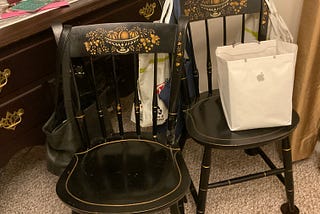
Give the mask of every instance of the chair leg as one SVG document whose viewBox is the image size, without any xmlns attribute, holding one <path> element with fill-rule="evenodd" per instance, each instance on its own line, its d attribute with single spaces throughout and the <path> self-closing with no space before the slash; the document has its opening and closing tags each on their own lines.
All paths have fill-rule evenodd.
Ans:
<svg viewBox="0 0 320 214">
<path fill-rule="evenodd" d="M 183 198 L 183 199 L 178 202 L 178 207 L 180 211 L 180 214 L 185 214 L 184 203 L 188 202 L 187 201 L 186 197 Z"/>
<path fill-rule="evenodd" d="M 193 181 L 191 179 L 190 189 L 189 187 L 192 196 L 195 203 L 196 205 L 198 202 L 198 194 L 194 185 Z"/>
<path fill-rule="evenodd" d="M 281 212 L 284 214 L 297 214 L 299 213 L 299 209 L 295 206 L 294 201 L 294 187 L 293 180 L 292 163 L 291 148 L 289 140 L 289 136 L 283 140 L 282 141 L 282 152 L 284 165 L 285 171 L 284 173 L 285 177 L 285 186 L 287 198 L 287 202 L 282 205 L 281 208 Z"/>
<path fill-rule="evenodd" d="M 253 148 L 251 149 L 245 149 L 245 153 L 250 156 L 256 156 L 258 153 L 259 155 L 258 148 Z"/>
<path fill-rule="evenodd" d="M 179 203 L 177 203 L 173 204 L 170 208 L 170 214 L 182 214 L 180 211 L 179 207 Z"/>
<path fill-rule="evenodd" d="M 200 214 L 205 213 L 206 200 L 207 196 L 208 187 L 210 171 L 211 161 L 211 148 L 210 148 L 206 146 L 205 147 L 203 155 L 202 163 L 201 167 L 200 180 L 198 196 L 197 209 L 197 213 Z"/>
</svg>

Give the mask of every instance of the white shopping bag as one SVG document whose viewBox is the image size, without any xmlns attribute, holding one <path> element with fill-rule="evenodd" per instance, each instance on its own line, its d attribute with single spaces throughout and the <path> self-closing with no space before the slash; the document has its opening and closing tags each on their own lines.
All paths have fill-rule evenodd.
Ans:
<svg viewBox="0 0 320 214">
<path fill-rule="evenodd" d="M 139 54 L 139 77 L 137 83 L 139 97 L 140 103 L 140 127 L 147 127 L 152 126 L 152 106 L 153 90 L 154 58 L 154 54 Z M 157 116 L 157 124 L 159 125 L 164 124 L 168 117 L 168 110 L 165 104 L 159 97 L 159 95 L 169 77 L 169 71 L 170 65 L 169 54 L 159 53 L 157 56 L 157 93 L 158 97 Z M 164 3 L 162 13 L 159 21 L 156 22 L 165 23 L 169 23 L 173 10 L 173 0 L 166 0 Z M 135 114 L 134 103 L 133 105 L 131 115 L 131 121 L 135 122 Z"/>
<path fill-rule="evenodd" d="M 289 125 L 291 124 L 292 105 L 292 98 L 297 48 L 296 44 L 273 40 L 268 41 L 247 43 L 229 46 L 218 47 L 216 51 L 218 71 L 218 82 L 223 109 L 229 127 L 232 131 L 259 128 Z"/>
</svg>

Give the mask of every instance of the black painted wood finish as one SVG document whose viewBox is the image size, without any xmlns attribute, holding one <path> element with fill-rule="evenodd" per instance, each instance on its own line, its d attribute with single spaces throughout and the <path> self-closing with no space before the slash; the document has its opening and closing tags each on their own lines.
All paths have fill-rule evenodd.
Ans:
<svg viewBox="0 0 320 214">
<path fill-rule="evenodd" d="M 207 47 L 203 49 L 207 58 L 205 75 L 207 79 L 207 91 L 201 94 L 198 89 L 199 81 L 199 75 L 193 49 L 189 55 L 193 64 L 193 73 L 195 81 L 196 91 L 196 99 L 185 109 L 186 127 L 189 135 L 198 143 L 205 147 L 202 159 L 199 192 L 195 192 L 195 187 L 191 184 L 191 192 L 197 205 L 197 213 L 204 213 L 207 200 L 207 193 L 209 189 L 229 185 L 273 175 L 277 176 L 281 183 L 285 184 L 287 198 L 287 202 L 281 206 L 282 213 L 299 213 L 298 209 L 294 204 L 294 197 L 291 153 L 289 136 L 298 124 L 299 120 L 298 114 L 292 109 L 292 125 L 288 126 L 240 131 L 233 132 L 229 129 L 225 119 L 219 95 L 219 91 L 212 88 L 212 64 L 211 60 L 213 53 L 210 52 L 210 43 L 215 39 L 209 32 L 211 19 L 216 19 L 221 21 L 222 25 L 214 28 L 215 31 L 221 31 L 222 39 L 222 45 L 227 45 L 228 23 L 229 16 L 239 16 L 242 23 L 239 27 L 240 37 L 240 41 L 235 42 L 245 42 L 245 21 L 248 14 L 256 13 L 259 14 L 259 24 L 257 40 L 265 40 L 267 35 L 268 11 L 266 6 L 263 0 L 219 0 L 215 1 L 191 0 L 186 0 L 182 2 L 182 10 L 185 15 L 189 16 L 191 22 L 196 21 L 204 21 L 205 38 Z M 209 183 L 209 179 L 210 169 L 212 165 L 211 160 L 211 149 L 221 149 L 232 150 L 236 149 L 245 150 L 248 155 L 255 155 L 259 154 L 270 168 L 270 170 L 229 179 L 213 183 Z M 260 147 L 270 143 L 281 143 L 284 166 L 277 168 L 267 156 Z M 192 29 L 189 24 L 189 31 L 188 35 L 192 45 Z"/>
<path fill-rule="evenodd" d="M 179 25 L 171 24 L 140 23 L 136 22 L 126 23 L 110 23 L 72 27 L 62 59 L 63 74 L 65 79 L 71 79 L 71 82 L 64 82 L 65 93 L 71 93 L 74 99 L 65 101 L 73 103 L 74 109 L 67 109 L 67 114 L 74 116 L 82 137 L 83 148 L 75 154 L 73 159 L 59 179 L 56 188 L 59 198 L 69 206 L 74 213 L 143 213 L 155 211 L 170 207 L 171 213 L 184 213 L 183 204 L 190 185 L 190 178 L 175 136 L 176 121 L 178 105 L 179 90 L 171 90 L 169 106 L 168 126 L 164 131 L 160 132 L 156 123 L 150 132 L 141 129 L 138 122 L 135 130 L 126 130 L 123 121 L 123 115 L 125 105 L 122 105 L 119 93 L 124 83 L 117 78 L 117 64 L 115 58 L 124 55 L 133 55 L 134 62 L 130 72 L 134 72 L 133 84 L 136 85 L 138 70 L 136 61 L 138 53 L 149 53 L 155 56 L 159 53 L 168 53 L 172 59 L 171 74 L 171 89 L 180 88 L 184 50 L 184 44 L 187 22 L 186 17 L 180 19 Z M 79 80 L 74 66 L 70 66 L 74 58 L 89 59 L 92 68 L 90 72 L 86 72 L 86 78 L 95 93 L 96 112 L 100 120 L 100 127 L 94 127 L 102 131 L 102 138 L 89 139 L 88 130 L 86 119 L 87 115 L 83 112 L 86 105 L 82 103 Z M 94 62 L 96 58 L 107 57 L 111 57 L 113 66 L 105 68 L 105 72 L 113 81 L 114 93 L 106 93 L 112 98 L 104 98 L 112 101 L 114 117 L 116 121 L 113 134 L 109 135 L 105 131 L 104 109 L 109 107 L 100 101 L 101 86 L 96 77 Z M 135 89 L 133 102 L 135 106 L 135 114 L 139 122 L 140 114 L 137 86 Z M 155 65 L 158 59 L 154 56 Z M 155 110 L 157 102 L 153 102 Z M 158 114 L 156 109 L 153 114 Z M 155 68 L 154 76 L 157 73 Z"/>
</svg>

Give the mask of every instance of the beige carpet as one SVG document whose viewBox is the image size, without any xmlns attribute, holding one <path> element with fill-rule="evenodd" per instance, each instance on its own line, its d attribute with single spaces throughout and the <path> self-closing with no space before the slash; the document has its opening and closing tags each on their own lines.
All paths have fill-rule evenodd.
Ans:
<svg viewBox="0 0 320 214">
<path fill-rule="evenodd" d="M 64 205 L 58 198 L 55 193 L 55 184 L 58 178 L 46 171 L 45 153 L 44 146 L 38 146 L 25 149 L 16 154 L 6 166 L 0 170 L 0 214 L 35 214 L 56 213 L 58 214 L 71 213 L 69 208 Z M 209 191 L 207 207 L 207 213 L 230 214 L 261 214 L 280 213 L 279 208 L 282 203 L 286 200 L 283 185 L 274 177 L 270 177 L 261 179 L 231 186 L 214 189 Z M 296 204 L 300 209 L 300 213 L 307 214 L 316 214 L 320 213 L 320 156 L 316 151 L 311 158 L 294 164 L 294 173 L 296 196 Z M 249 170 L 254 171 L 265 164 L 257 157 L 249 157 L 242 152 L 224 151 L 213 151 L 213 160 L 215 164 L 212 168 L 212 181 L 220 178 L 228 172 L 233 177 Z M 202 151 L 201 147 L 190 140 L 187 144 L 184 153 L 191 174 L 197 186 L 197 180 L 199 173 L 200 155 Z M 279 163 L 279 159 L 275 147 L 269 146 L 264 148 L 267 153 Z M 190 214 L 195 213 L 195 207 L 194 203 L 189 195 L 185 213 Z M 160 213 L 169 213 L 166 210 Z"/>
</svg>

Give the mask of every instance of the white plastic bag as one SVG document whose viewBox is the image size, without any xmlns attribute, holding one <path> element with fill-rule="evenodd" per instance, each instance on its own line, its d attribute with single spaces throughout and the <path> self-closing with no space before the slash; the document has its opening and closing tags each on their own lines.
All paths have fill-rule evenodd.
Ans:
<svg viewBox="0 0 320 214">
<path fill-rule="evenodd" d="M 285 22 L 278 12 L 273 0 L 264 0 L 264 1 L 268 7 L 269 11 L 269 21 L 267 38 L 272 40 L 273 39 L 279 40 L 292 43 L 293 41 L 293 37 Z M 246 25 L 245 34 L 246 41 L 251 41 L 259 39 L 257 37 L 259 25 L 260 14 L 250 14 L 246 16 L 245 27 Z"/>
<path fill-rule="evenodd" d="M 291 125 L 292 103 L 292 97 L 297 48 L 296 44 L 284 42 L 277 40 L 268 40 L 268 41 L 239 44 L 238 45 L 218 47 L 216 51 L 218 71 L 218 82 L 223 109 L 229 128 L 233 131 L 286 125 Z"/>
<path fill-rule="evenodd" d="M 140 107 L 140 123 L 141 127 L 147 127 L 152 126 L 152 109 L 153 87 L 153 80 L 154 76 L 153 69 L 154 63 L 153 54 L 144 54 L 139 56 L 139 77 L 137 86 L 138 90 L 139 98 L 141 102 Z M 157 123 L 158 125 L 162 124 L 167 120 L 168 110 L 165 104 L 159 97 L 159 93 L 160 93 L 169 77 L 169 61 L 168 63 L 169 58 L 167 54 L 158 54 L 157 81 L 158 108 Z M 131 120 L 135 123 L 134 107 L 131 113 Z"/>
<path fill-rule="evenodd" d="M 269 38 L 274 39 L 292 43 L 293 41 L 293 37 L 285 22 L 277 11 L 277 10 L 273 2 L 273 0 L 265 0 L 265 3 L 268 5 L 269 11 L 270 25 Z"/>
<path fill-rule="evenodd" d="M 138 91 L 140 102 L 140 127 L 147 127 L 152 126 L 152 108 L 153 86 L 153 82 L 154 58 L 154 54 L 139 54 L 139 77 L 137 83 Z M 167 120 L 168 114 L 168 110 L 165 104 L 159 97 L 159 95 L 169 77 L 169 58 L 168 54 L 159 53 L 157 57 L 158 61 L 157 66 L 157 83 L 158 107 L 157 124 L 159 125 L 163 124 Z M 159 21 L 157 22 L 164 23 L 169 23 L 173 10 L 173 0 L 166 0 L 163 6 L 163 10 Z M 131 121 L 135 122 L 135 115 L 134 104 L 131 113 Z"/>
</svg>

